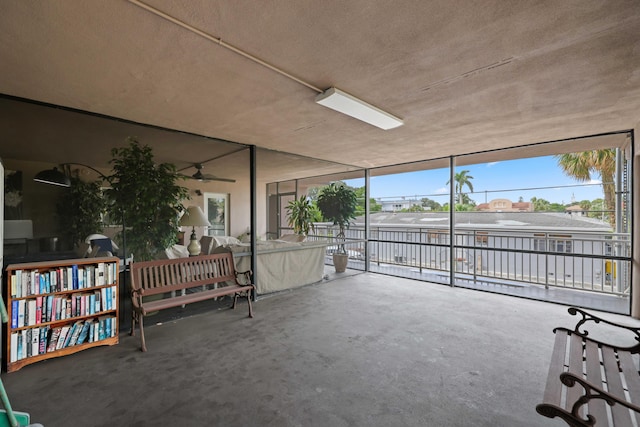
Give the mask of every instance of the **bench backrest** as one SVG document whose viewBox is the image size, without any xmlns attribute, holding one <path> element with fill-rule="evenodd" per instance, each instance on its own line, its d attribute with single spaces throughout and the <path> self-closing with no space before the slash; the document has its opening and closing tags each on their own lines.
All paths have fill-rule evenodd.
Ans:
<svg viewBox="0 0 640 427">
<path fill-rule="evenodd" d="M 185 258 L 137 262 L 131 263 L 131 285 L 133 291 L 137 291 L 144 295 L 150 295 L 168 292 L 193 287 L 229 281 L 235 281 L 235 271 L 232 253 L 223 253 Z"/>
</svg>

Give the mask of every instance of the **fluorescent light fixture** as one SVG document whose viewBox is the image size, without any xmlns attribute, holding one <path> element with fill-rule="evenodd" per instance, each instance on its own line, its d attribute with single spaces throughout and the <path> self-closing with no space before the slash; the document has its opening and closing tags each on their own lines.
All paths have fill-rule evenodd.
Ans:
<svg viewBox="0 0 640 427">
<path fill-rule="evenodd" d="M 402 119 L 398 118 L 339 89 L 332 87 L 317 95 L 316 98 L 316 103 L 332 109 L 355 118 L 385 130 L 392 129 L 403 125 Z"/>
</svg>

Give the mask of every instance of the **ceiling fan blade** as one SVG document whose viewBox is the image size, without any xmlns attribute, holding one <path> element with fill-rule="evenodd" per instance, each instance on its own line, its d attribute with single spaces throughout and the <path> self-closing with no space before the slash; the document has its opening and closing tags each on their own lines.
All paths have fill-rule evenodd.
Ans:
<svg viewBox="0 0 640 427">
<path fill-rule="evenodd" d="M 225 178 L 217 177 L 212 175 L 204 174 L 203 177 L 204 180 L 209 181 L 217 181 L 234 183 L 237 181 L 234 179 Z"/>
<path fill-rule="evenodd" d="M 218 181 L 234 183 L 237 181 L 234 179 L 222 178 L 207 174 L 202 173 L 202 164 L 194 164 L 197 170 L 193 175 L 189 176 L 184 175 L 188 178 L 196 180 L 205 182 L 210 181 Z"/>
</svg>

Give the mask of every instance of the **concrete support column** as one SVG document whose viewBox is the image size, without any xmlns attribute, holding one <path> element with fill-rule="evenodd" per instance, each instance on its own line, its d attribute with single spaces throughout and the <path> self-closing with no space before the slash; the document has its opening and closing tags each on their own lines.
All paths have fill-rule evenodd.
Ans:
<svg viewBox="0 0 640 427">
<path fill-rule="evenodd" d="M 632 134 L 633 158 L 632 165 L 633 169 L 632 188 L 631 201 L 633 208 L 633 215 L 631 225 L 631 233 L 633 245 L 632 251 L 631 294 L 631 316 L 640 320 L 640 232 L 640 197 L 637 196 L 640 189 L 640 148 L 637 137 L 640 130 L 640 124 L 639 122 Z"/>
</svg>

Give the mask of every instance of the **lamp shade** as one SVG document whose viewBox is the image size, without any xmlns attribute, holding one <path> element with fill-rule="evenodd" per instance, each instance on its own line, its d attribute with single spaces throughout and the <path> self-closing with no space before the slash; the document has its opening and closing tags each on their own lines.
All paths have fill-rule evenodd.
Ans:
<svg viewBox="0 0 640 427">
<path fill-rule="evenodd" d="M 69 177 L 55 167 L 51 169 L 44 170 L 36 174 L 33 181 L 49 184 L 66 187 L 70 187 L 71 183 Z"/>
<path fill-rule="evenodd" d="M 211 225 L 205 216 L 203 212 L 199 206 L 190 206 L 180 219 L 180 226 L 209 226 Z"/>
</svg>

